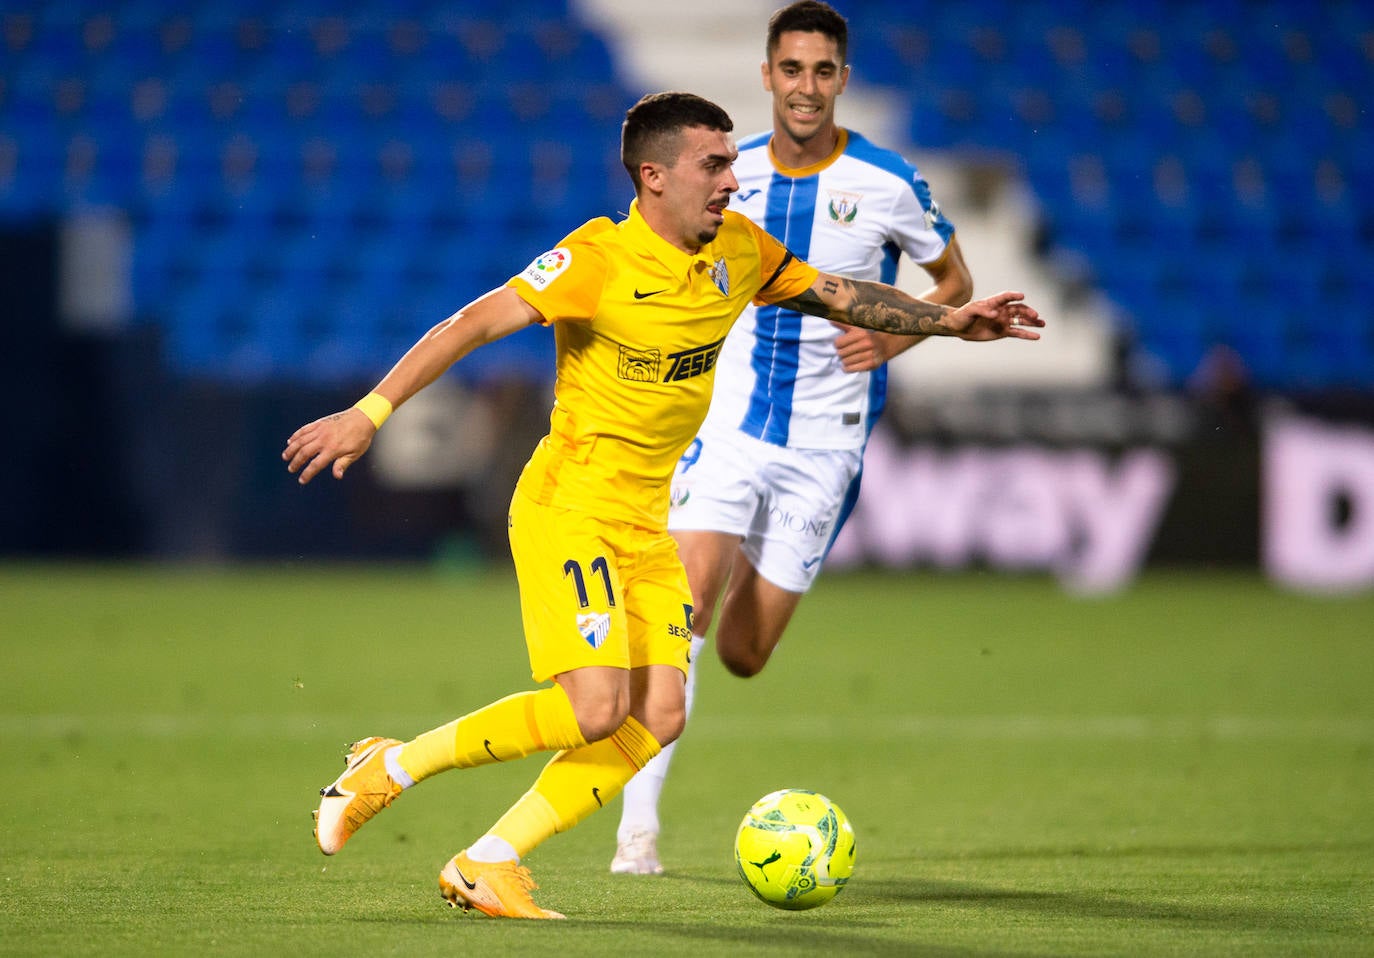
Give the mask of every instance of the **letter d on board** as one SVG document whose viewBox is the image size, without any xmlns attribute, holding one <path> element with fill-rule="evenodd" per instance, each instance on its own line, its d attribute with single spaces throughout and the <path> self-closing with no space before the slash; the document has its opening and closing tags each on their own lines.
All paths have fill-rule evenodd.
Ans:
<svg viewBox="0 0 1374 958">
<path fill-rule="evenodd" d="M 1295 588 L 1328 592 L 1374 586 L 1374 430 L 1355 426 L 1336 426 L 1313 419 L 1285 416 L 1271 418 L 1266 424 L 1262 462 L 1263 513 L 1262 550 L 1266 572 L 1278 581 Z"/>
</svg>

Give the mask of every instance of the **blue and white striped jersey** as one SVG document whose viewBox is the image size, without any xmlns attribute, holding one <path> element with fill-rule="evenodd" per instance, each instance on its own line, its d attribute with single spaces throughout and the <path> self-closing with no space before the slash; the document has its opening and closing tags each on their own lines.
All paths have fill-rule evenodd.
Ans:
<svg viewBox="0 0 1374 958">
<path fill-rule="evenodd" d="M 739 157 L 733 167 L 741 189 L 729 204 L 780 240 L 790 251 L 824 271 L 858 279 L 894 282 L 902 251 L 918 264 L 936 263 L 943 255 L 955 229 L 940 211 L 918 170 L 895 152 L 879 148 L 857 133 L 841 130 L 835 153 L 819 164 L 798 170 L 777 167 L 768 145 L 772 133 L 754 135 L 738 143 Z M 862 448 L 885 402 L 886 369 L 860 374 L 845 373 L 832 343 L 840 333 L 827 321 L 774 306 L 749 307 L 730 331 L 718 360 L 716 382 L 707 422 L 740 430 L 767 443 L 797 448 L 840 449 Z"/>
</svg>

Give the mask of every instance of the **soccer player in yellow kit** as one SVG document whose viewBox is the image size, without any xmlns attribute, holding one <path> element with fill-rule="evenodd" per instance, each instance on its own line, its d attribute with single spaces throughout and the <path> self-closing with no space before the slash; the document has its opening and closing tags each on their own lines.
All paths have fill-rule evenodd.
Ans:
<svg viewBox="0 0 1374 958">
<path fill-rule="evenodd" d="M 438 878 L 441 893 L 451 904 L 502 917 L 562 918 L 532 901 L 535 884 L 521 861 L 540 843 L 604 806 L 682 727 L 692 595 L 666 524 L 672 470 L 706 414 L 720 342 L 747 302 L 778 303 L 854 325 L 909 335 L 954 335 L 968 340 L 1038 339 L 1039 315 L 1011 291 L 955 309 L 916 299 L 893 288 L 825 274 L 800 261 L 746 218 L 726 209 L 736 182 L 731 119 L 718 106 L 690 93 L 648 95 L 628 111 L 622 133 L 622 156 L 637 196 L 624 222 L 596 219 L 575 231 L 519 274 L 432 328 L 356 406 L 301 427 L 289 440 L 282 457 L 303 484 L 328 467 L 337 479 L 361 456 L 390 412 L 475 348 L 537 322 L 555 326 L 557 378 L 549 433 L 538 445 L 517 483 L 510 510 L 510 534 L 532 676 L 543 687 L 513 694 L 412 739 L 368 738 L 353 744 L 344 773 L 321 792 L 315 835 L 324 854 L 335 854 L 359 827 L 409 787 L 440 771 L 512 760 L 536 752 L 554 752 L 532 787 L 481 837 L 447 863 Z"/>
</svg>

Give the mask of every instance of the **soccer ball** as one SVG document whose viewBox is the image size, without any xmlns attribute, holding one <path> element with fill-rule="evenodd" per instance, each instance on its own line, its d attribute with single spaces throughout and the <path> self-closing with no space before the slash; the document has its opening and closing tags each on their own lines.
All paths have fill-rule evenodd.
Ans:
<svg viewBox="0 0 1374 958">
<path fill-rule="evenodd" d="M 817 907 L 833 899 L 848 881 L 855 864 L 855 835 L 844 811 L 821 794 L 803 789 L 783 789 L 764 796 L 749 809 L 737 832 L 735 844 L 736 863 L 741 877 L 760 900 L 781 909 L 800 910 Z"/>
</svg>

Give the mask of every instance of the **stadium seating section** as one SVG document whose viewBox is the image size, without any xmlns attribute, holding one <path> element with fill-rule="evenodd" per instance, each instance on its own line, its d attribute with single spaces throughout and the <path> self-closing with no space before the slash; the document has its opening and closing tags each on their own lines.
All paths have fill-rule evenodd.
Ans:
<svg viewBox="0 0 1374 958">
<path fill-rule="evenodd" d="M 178 372 L 243 382 L 371 379 L 432 321 L 516 271 L 550 242 L 591 216 L 626 210 L 632 193 L 617 157 L 618 124 L 635 96 L 618 77 L 605 43 L 561 0 L 506 0 L 502 4 L 217 0 L 107 4 L 54 0 L 6 5 L 0 12 L 0 220 L 16 222 L 106 206 L 126 211 L 133 226 L 136 318 L 164 330 L 169 361 Z M 1218 344 L 1233 348 L 1262 388 L 1316 389 L 1374 384 L 1374 129 L 1367 103 L 1374 86 L 1374 8 L 1360 0 L 1095 3 L 1090 0 L 984 0 L 964 5 L 851 0 L 837 3 L 855 28 L 851 52 L 863 81 L 893 89 L 909 107 L 912 144 L 1017 163 L 1041 202 L 1047 253 L 1110 296 L 1135 369 L 1153 381 L 1182 386 Z M 466 365 L 467 376 L 546 374 L 548 334 L 533 329 Z"/>
</svg>

